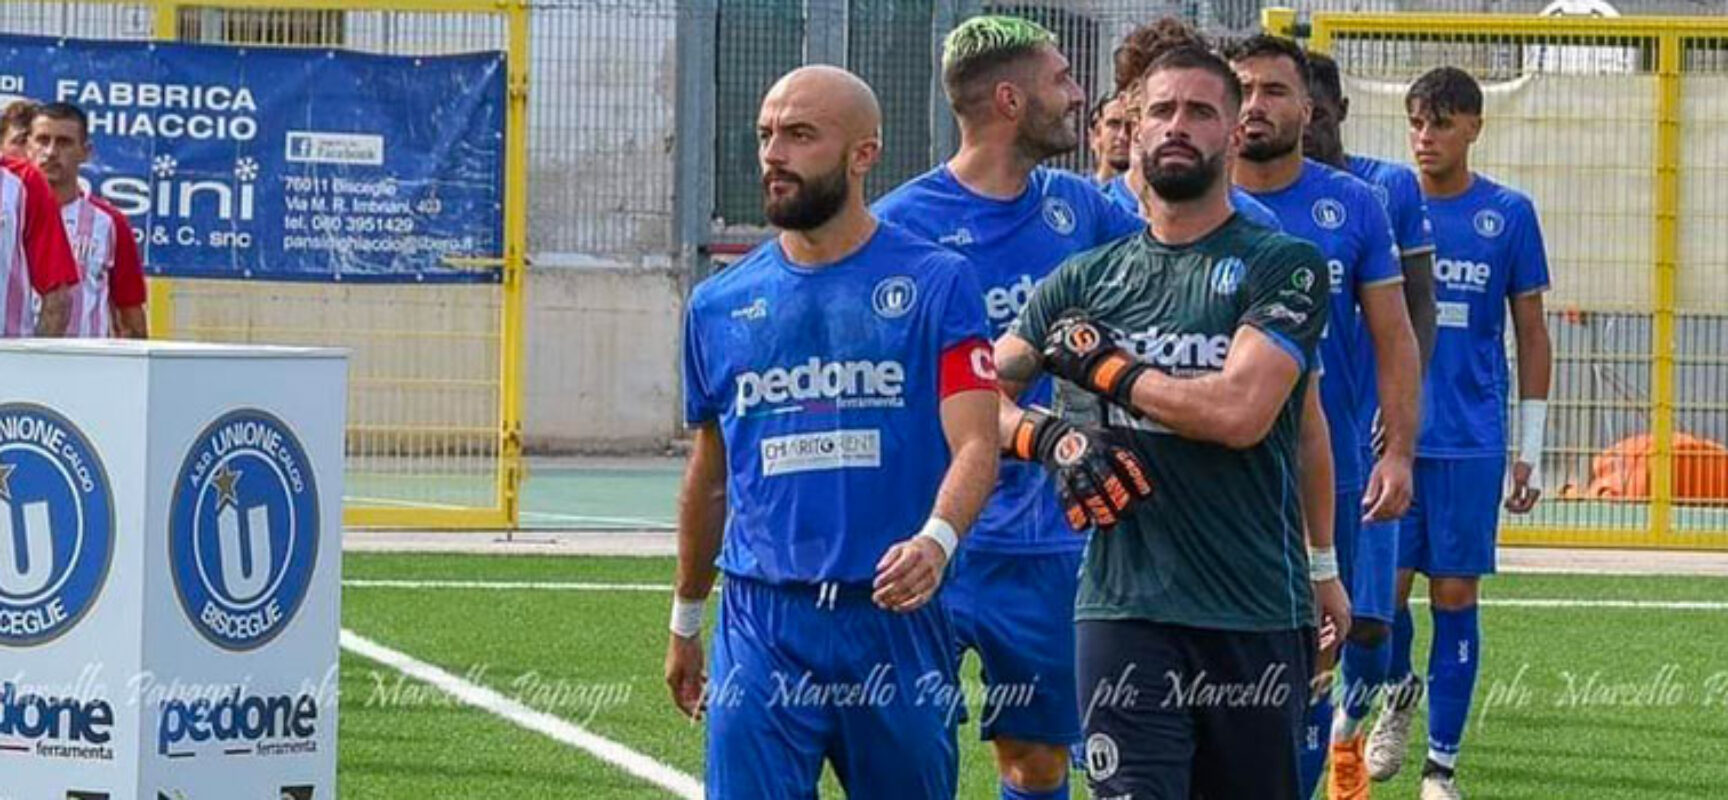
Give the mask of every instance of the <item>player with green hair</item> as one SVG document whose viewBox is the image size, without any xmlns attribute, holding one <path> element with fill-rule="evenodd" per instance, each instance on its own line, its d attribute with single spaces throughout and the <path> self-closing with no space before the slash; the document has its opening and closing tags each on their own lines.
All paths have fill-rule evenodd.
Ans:
<svg viewBox="0 0 1728 800">
<path fill-rule="evenodd" d="M 1046 378 L 1024 385 L 1014 398 L 1038 418 L 1042 433 L 1007 446 L 996 485 L 972 535 L 959 551 L 940 600 L 953 619 L 959 647 L 978 654 L 987 691 L 979 721 L 980 736 L 994 745 L 1001 800 L 1067 800 L 1070 748 L 1079 745 L 1082 732 L 1075 680 L 1073 611 L 1086 528 L 1110 526 L 1138 488 L 1146 492 L 1145 467 L 1101 435 L 1098 404 L 1087 394 L 1084 413 L 1078 413 Z M 1118 207 L 1080 175 L 1043 165 L 1045 160 L 1077 149 L 1085 98 L 1052 34 L 1036 23 L 1011 17 L 984 16 L 969 19 L 948 35 L 943 61 L 944 86 L 959 127 L 960 147 L 952 158 L 903 184 L 874 205 L 878 216 L 965 256 L 978 282 L 993 337 L 1004 334 L 1040 281 L 1070 256 L 1145 230 L 1136 214 Z M 1093 455 L 1066 466 L 1052 456 L 1067 450 Z"/>
</svg>

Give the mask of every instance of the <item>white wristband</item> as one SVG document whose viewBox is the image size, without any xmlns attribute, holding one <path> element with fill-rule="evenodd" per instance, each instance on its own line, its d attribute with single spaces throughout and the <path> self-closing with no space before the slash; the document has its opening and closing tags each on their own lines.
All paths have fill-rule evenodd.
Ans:
<svg viewBox="0 0 1728 800">
<path fill-rule="evenodd" d="M 959 542 L 959 537 L 952 525 L 939 517 L 931 516 L 915 537 L 926 537 L 935 541 L 943 550 L 946 560 L 952 560 L 953 554 Z"/>
<path fill-rule="evenodd" d="M 1530 465 L 1532 469 L 1531 487 L 1540 488 L 1539 474 L 1542 458 L 1548 412 L 1548 401 L 1541 399 L 1522 399 L 1519 403 L 1519 442 L 1517 460 Z"/>
<path fill-rule="evenodd" d="M 683 638 L 692 638 L 698 636 L 701 632 L 706 600 L 687 600 L 674 594 L 669 630 L 674 634 Z"/>
<path fill-rule="evenodd" d="M 1309 576 L 1311 582 L 1319 582 L 1331 580 L 1338 578 L 1340 573 L 1336 550 L 1330 546 L 1325 548 L 1310 548 L 1309 553 Z"/>
</svg>

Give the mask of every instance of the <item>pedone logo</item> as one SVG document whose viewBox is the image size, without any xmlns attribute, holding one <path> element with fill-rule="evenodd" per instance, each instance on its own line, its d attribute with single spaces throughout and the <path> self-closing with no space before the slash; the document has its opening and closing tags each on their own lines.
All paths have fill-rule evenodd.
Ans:
<svg viewBox="0 0 1728 800">
<path fill-rule="evenodd" d="M 69 632 L 94 605 L 107 578 L 114 547 L 115 525 L 112 490 L 103 463 L 88 438 L 66 418 L 46 407 L 24 403 L 0 404 L 0 646 L 25 647 L 47 643 Z"/>
<path fill-rule="evenodd" d="M 837 408 L 856 408 L 903 405 L 905 369 L 898 361 L 875 362 L 866 360 L 831 362 L 813 356 L 804 363 L 791 368 L 774 367 L 760 372 L 748 371 L 737 376 L 734 405 L 735 415 L 744 416 L 753 408 L 764 403 L 777 406 L 794 401 L 832 400 Z"/>
<path fill-rule="evenodd" d="M 1485 263 L 1459 259 L 1437 258 L 1434 263 L 1434 273 L 1436 282 L 1452 289 L 1460 289 L 1470 291 L 1485 291 L 1491 278 L 1492 272 L 1491 267 Z"/>
<path fill-rule="evenodd" d="M 112 760 L 113 752 L 109 745 L 115 718 L 113 706 L 104 700 L 54 697 L 29 692 L 8 681 L 0 684 L 0 751 L 35 752 L 38 756 L 99 760 Z"/>
<path fill-rule="evenodd" d="M 196 757 L 198 744 L 221 745 L 220 753 L 227 756 L 242 755 L 273 756 L 313 753 L 317 751 L 316 735 L 319 710 L 316 698 L 311 694 L 259 696 L 245 694 L 241 687 L 233 687 L 221 696 L 166 700 L 161 703 L 157 735 L 158 754 L 172 758 Z"/>
<path fill-rule="evenodd" d="M 1329 259 L 1327 263 L 1330 293 L 1337 295 L 1344 293 L 1345 279 L 1345 265 L 1340 259 Z"/>
<path fill-rule="evenodd" d="M 168 538 L 170 565 L 179 601 L 197 631 L 217 647 L 233 651 L 254 650 L 275 638 L 291 621 L 305 597 L 317 559 L 320 525 L 316 478 L 303 446 L 283 420 L 258 409 L 242 409 L 225 414 L 201 431 L 179 469 L 170 510 Z"/>
<path fill-rule="evenodd" d="M 1035 285 L 1030 275 L 1022 273 L 1013 283 L 988 289 L 984 295 L 986 314 L 992 323 L 1002 324 L 1012 320 L 1023 311 L 1034 291 Z"/>
<path fill-rule="evenodd" d="M 1126 348 L 1140 360 L 1173 371 L 1222 369 L 1230 347 L 1230 337 L 1221 334 L 1209 336 L 1205 334 L 1165 332 L 1157 325 L 1145 332 L 1129 334 Z"/>
</svg>

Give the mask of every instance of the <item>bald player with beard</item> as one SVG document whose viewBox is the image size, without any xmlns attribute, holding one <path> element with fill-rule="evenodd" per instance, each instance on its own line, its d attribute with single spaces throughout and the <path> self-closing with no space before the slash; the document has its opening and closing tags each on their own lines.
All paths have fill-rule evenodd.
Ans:
<svg viewBox="0 0 1728 800">
<path fill-rule="evenodd" d="M 826 761 L 851 797 L 953 798 L 957 779 L 955 641 L 949 617 L 933 600 L 958 543 L 975 521 L 997 477 L 996 385 L 981 290 L 963 258 L 874 216 L 864 202 L 863 181 L 881 154 L 880 113 L 873 91 L 854 75 L 832 66 L 794 70 L 772 86 L 756 123 L 766 216 L 780 234 L 695 289 L 687 309 L 683 372 L 686 420 L 696 434 L 680 497 L 678 563 L 665 673 L 676 706 L 691 717 L 707 716 L 707 797 L 765 800 L 815 797 Z M 708 686 L 701 640 L 703 605 L 720 571 L 727 574 L 710 656 L 715 683 Z"/>
</svg>

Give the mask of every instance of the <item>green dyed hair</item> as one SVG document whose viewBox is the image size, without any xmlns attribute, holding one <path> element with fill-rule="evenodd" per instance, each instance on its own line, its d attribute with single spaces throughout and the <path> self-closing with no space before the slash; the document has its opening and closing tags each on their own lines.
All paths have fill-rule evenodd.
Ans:
<svg viewBox="0 0 1728 800">
<path fill-rule="evenodd" d="M 968 19 L 948 34 L 944 41 L 942 62 L 944 89 L 956 113 L 964 113 L 988 97 L 990 89 L 1005 76 L 1006 71 L 1043 46 L 1056 44 L 1056 35 L 1036 22 L 1017 17 L 1001 15 L 985 15 Z"/>
</svg>

